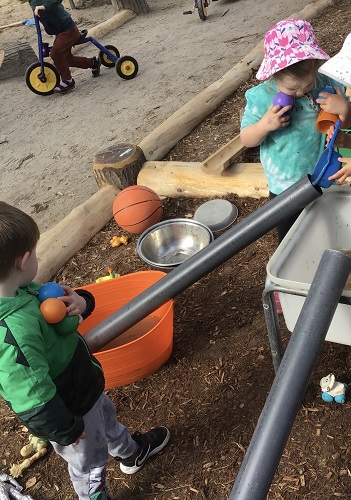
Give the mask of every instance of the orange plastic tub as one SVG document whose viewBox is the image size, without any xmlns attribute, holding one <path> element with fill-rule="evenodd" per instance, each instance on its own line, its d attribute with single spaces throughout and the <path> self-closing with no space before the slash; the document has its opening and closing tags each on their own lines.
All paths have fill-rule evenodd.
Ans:
<svg viewBox="0 0 351 500">
<path fill-rule="evenodd" d="M 170 357 L 173 345 L 173 300 L 170 300 L 107 345 L 98 352 L 94 354 L 102 365 L 106 378 L 105 389 L 109 389 L 138 381 L 147 377 L 156 372 Z M 166 273 L 159 271 L 141 271 L 83 287 L 95 296 L 96 306 L 94 311 L 79 327 L 79 332 L 84 335 L 88 330 L 95 326 L 163 277 Z"/>
</svg>

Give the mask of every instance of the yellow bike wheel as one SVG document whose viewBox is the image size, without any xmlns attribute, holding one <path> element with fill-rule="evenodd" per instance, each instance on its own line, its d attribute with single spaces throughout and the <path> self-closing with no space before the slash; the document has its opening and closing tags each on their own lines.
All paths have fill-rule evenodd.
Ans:
<svg viewBox="0 0 351 500">
<path fill-rule="evenodd" d="M 106 67 L 110 68 L 115 66 L 115 61 L 114 61 L 102 50 L 101 49 L 99 56 L 102 65 Z M 111 45 L 106 45 L 105 48 L 106 49 L 118 59 L 120 55 L 119 51 L 118 50 L 115 46 Z"/>
<path fill-rule="evenodd" d="M 123 79 L 127 80 L 132 79 L 137 75 L 138 71 L 138 64 L 136 60 L 132 57 L 128 56 L 124 56 L 120 58 L 119 58 L 117 62 L 116 63 L 116 71 L 119 76 Z"/>
<path fill-rule="evenodd" d="M 59 85 L 60 81 L 59 75 L 54 65 L 44 62 L 44 78 L 39 78 L 42 72 L 41 66 L 40 62 L 36 62 L 29 66 L 27 70 L 25 75 L 26 83 L 30 90 L 36 94 L 45 96 L 53 93 L 55 87 Z M 41 81 L 44 79 L 46 81 Z"/>
</svg>

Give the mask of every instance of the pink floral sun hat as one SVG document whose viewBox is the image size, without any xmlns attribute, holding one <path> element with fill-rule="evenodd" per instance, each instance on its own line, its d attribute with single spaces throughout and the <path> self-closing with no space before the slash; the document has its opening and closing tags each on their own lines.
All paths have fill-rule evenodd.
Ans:
<svg viewBox="0 0 351 500">
<path fill-rule="evenodd" d="M 313 59 L 327 60 L 331 58 L 318 46 L 315 34 L 311 25 L 307 20 L 287 19 L 276 23 L 266 34 L 264 38 L 264 58 L 258 71 L 256 76 L 258 80 L 266 80 L 274 74 L 283 69 L 302 60 Z"/>
</svg>

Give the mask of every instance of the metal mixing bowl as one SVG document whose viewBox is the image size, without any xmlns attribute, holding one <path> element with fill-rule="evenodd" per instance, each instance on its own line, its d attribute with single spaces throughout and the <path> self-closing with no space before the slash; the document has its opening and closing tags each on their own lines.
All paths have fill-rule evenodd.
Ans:
<svg viewBox="0 0 351 500">
<path fill-rule="evenodd" d="M 164 270 L 174 268 L 185 261 L 213 241 L 213 236 L 212 232 L 206 225 L 191 219 L 183 219 L 179 218 L 170 220 L 163 221 L 152 226 L 141 234 L 137 244 L 137 252 L 141 259 L 150 265 Z"/>
</svg>

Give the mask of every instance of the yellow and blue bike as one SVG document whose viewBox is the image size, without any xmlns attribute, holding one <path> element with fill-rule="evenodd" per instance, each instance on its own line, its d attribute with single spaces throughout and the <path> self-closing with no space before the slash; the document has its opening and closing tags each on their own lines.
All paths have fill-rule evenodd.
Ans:
<svg viewBox="0 0 351 500">
<path fill-rule="evenodd" d="M 54 88 L 59 85 L 60 81 L 59 75 L 54 65 L 44 60 L 44 58 L 49 56 L 52 47 L 48 43 L 44 43 L 42 39 L 42 35 L 38 16 L 34 16 L 35 23 L 38 41 L 38 56 L 39 60 L 28 67 L 25 75 L 26 83 L 30 90 L 35 93 L 44 96 L 50 95 L 54 92 Z M 129 56 L 120 57 L 119 49 L 112 45 L 108 45 L 104 46 L 92 37 L 88 36 L 88 30 L 81 30 L 80 37 L 75 45 L 78 45 L 90 42 L 94 44 L 99 50 L 99 58 L 102 65 L 108 68 L 114 67 L 118 75 L 123 79 L 128 80 L 134 78 L 138 72 L 138 63 L 133 57 Z"/>
</svg>

